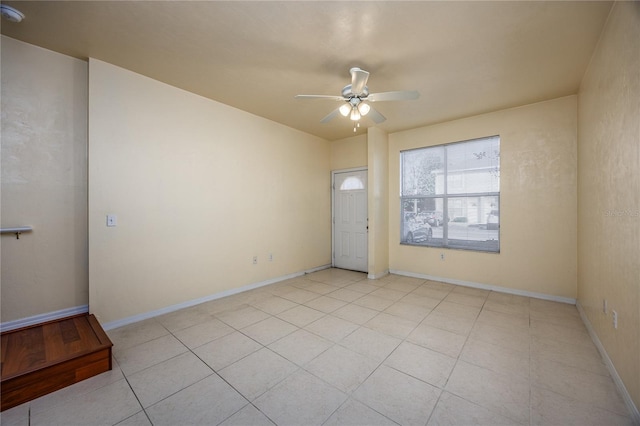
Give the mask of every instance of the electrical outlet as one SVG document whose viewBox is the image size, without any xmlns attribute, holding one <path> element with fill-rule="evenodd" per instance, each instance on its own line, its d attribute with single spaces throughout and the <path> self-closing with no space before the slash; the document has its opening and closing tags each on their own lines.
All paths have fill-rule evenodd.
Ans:
<svg viewBox="0 0 640 426">
<path fill-rule="evenodd" d="M 442 253 L 440 255 L 440 260 L 443 261 L 445 260 L 445 255 L 446 254 Z"/>
<path fill-rule="evenodd" d="M 607 299 L 603 299 L 603 313 L 607 314 L 608 312 L 608 306 Z"/>
<path fill-rule="evenodd" d="M 253 263 L 255 266 L 258 262 L 258 256 L 253 256 Z"/>
<path fill-rule="evenodd" d="M 617 329 L 618 325 L 618 315 L 616 311 L 614 310 L 612 310 L 613 324 L 614 329 Z"/>
<path fill-rule="evenodd" d="M 106 226 L 109 227 L 113 227 L 117 226 L 117 216 L 114 214 L 107 214 L 106 219 Z"/>
<path fill-rule="evenodd" d="M 273 261 L 273 254 L 271 253 L 269 253 L 268 257 L 268 261 L 271 262 Z"/>
</svg>

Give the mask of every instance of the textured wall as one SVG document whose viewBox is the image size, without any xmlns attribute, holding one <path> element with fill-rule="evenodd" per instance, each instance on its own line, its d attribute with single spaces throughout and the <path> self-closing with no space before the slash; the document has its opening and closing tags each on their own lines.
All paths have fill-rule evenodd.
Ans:
<svg viewBox="0 0 640 426">
<path fill-rule="evenodd" d="M 368 128 L 368 172 L 369 192 L 368 207 L 369 213 L 369 276 L 373 278 L 382 276 L 389 271 L 389 255 L 388 251 L 389 231 L 388 213 L 389 209 L 389 195 L 388 191 L 389 171 L 388 159 L 389 155 L 388 134 L 379 128 Z"/>
<path fill-rule="evenodd" d="M 367 135 L 365 134 L 338 140 L 331 142 L 331 170 L 337 170 L 361 167 L 366 167 L 368 162 L 367 139 Z"/>
<path fill-rule="evenodd" d="M 390 269 L 496 286 L 572 299 L 576 297 L 576 270 L 577 266 L 576 231 L 577 128 L 576 95 L 496 112 L 389 135 L 390 154 L 389 165 L 389 236 Z M 400 245 L 399 168 L 399 155 L 402 150 L 466 140 L 493 135 L 501 135 L 501 170 L 500 231 L 501 245 L 499 254 Z M 440 260 L 440 253 L 445 253 L 445 261 Z"/>
<path fill-rule="evenodd" d="M 79 306 L 88 304 L 87 208 L 87 114 L 87 63 L 82 61 L 2 36 L 2 135 L 1 218 L 3 227 L 30 225 L 35 229 L 16 240 L 14 235 L 6 234 L 1 237 L 2 264 L 1 283 L 2 323 Z"/>
<path fill-rule="evenodd" d="M 579 103 L 578 184 L 579 188 L 578 229 L 579 268 L 578 273 L 578 299 L 634 401 L 640 407 L 640 2 L 618 2 L 614 7 L 579 91 Z M 618 329 L 613 329 L 611 310 L 616 310 L 619 317 Z M 604 298 L 608 300 L 609 312 L 604 314 L 602 307 Z"/>
<path fill-rule="evenodd" d="M 255 283 L 331 264 L 330 143 L 324 140 L 170 86 L 92 58 L 89 67 L 89 156 L 90 308 L 102 321 L 112 322 Z M 107 213 L 118 215 L 118 226 L 109 228 L 104 224 Z M 258 256 L 258 264 L 252 265 L 253 256 Z M 274 261 L 266 260 L 271 252 Z"/>
</svg>

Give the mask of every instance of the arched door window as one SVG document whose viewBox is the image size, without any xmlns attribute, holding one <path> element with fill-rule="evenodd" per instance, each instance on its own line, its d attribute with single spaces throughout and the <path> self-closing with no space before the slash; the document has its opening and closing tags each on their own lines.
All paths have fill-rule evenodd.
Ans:
<svg viewBox="0 0 640 426">
<path fill-rule="evenodd" d="M 360 178 L 361 177 L 354 176 L 350 176 L 343 181 L 340 187 L 341 192 L 342 191 L 347 190 L 360 190 L 365 189 L 365 186 L 363 182 Z"/>
</svg>

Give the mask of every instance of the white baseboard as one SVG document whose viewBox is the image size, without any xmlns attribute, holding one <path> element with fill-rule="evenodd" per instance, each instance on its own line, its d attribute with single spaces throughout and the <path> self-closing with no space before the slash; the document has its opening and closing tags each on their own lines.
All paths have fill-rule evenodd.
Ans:
<svg viewBox="0 0 640 426">
<path fill-rule="evenodd" d="M 16 320 L 4 322 L 0 324 L 0 332 L 3 332 L 46 322 L 74 315 L 86 313 L 88 312 L 88 305 L 81 305 L 52 312 L 40 314 Z"/>
<path fill-rule="evenodd" d="M 527 291 L 492 285 L 467 281 L 460 280 L 415 273 L 398 270 L 389 270 L 390 273 L 399 275 L 448 283 L 462 286 L 494 291 L 528 297 L 576 305 L 576 299 Z"/>
<path fill-rule="evenodd" d="M 632 416 L 632 420 L 635 424 L 640 425 L 640 412 L 628 392 L 613 363 L 601 342 L 587 316 L 582 306 L 578 300 L 576 306 L 585 325 L 605 364 L 627 407 Z"/>
<path fill-rule="evenodd" d="M 372 279 L 373 280 L 381 278 L 389 274 L 389 270 L 386 270 L 378 274 L 369 273 L 367 277 L 368 279 Z"/>
<path fill-rule="evenodd" d="M 211 301 L 275 283 L 307 274 L 330 268 L 332 265 L 324 265 L 314 268 L 250 284 L 237 288 L 228 290 L 192 300 L 169 306 L 156 310 L 140 314 L 114 321 L 102 324 L 103 330 L 110 330 L 165 314 Z"/>
<path fill-rule="evenodd" d="M 324 265 L 307 270 L 304 271 L 300 273 L 289 274 L 292 276 L 286 276 L 285 278 L 279 279 L 277 280 L 280 281 L 298 276 L 307 274 L 320 271 L 323 270 L 332 268 L 334 266 L 331 264 L 327 264 L 325 265 Z"/>
</svg>

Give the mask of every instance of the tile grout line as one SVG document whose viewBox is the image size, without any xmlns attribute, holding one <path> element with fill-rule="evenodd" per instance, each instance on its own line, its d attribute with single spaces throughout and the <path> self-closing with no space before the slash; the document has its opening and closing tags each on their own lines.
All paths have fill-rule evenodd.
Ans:
<svg viewBox="0 0 640 426">
<path fill-rule="evenodd" d="M 265 348 L 272 350 L 260 342 L 257 341 L 250 336 L 246 334 L 241 330 L 243 329 L 238 329 L 225 322 L 213 314 L 212 317 L 213 317 L 221 321 L 226 324 L 232 328 L 236 331 L 253 340 L 264 348 Z M 196 355 L 191 348 L 187 347 L 174 333 L 168 330 L 167 330 L 170 334 L 183 344 L 187 349 L 188 351 L 192 353 L 213 371 L 213 373 L 214 373 L 219 376 L 219 375 L 216 371 L 206 364 L 206 362 Z M 406 337 L 404 338 L 403 338 L 399 345 L 383 360 L 382 360 L 378 365 L 367 378 L 371 376 L 381 365 L 383 365 L 385 360 L 388 359 L 391 354 L 395 352 L 400 345 L 401 344 L 406 341 Z M 262 311 L 269 315 L 268 319 L 269 318 L 273 317 L 280 318 L 275 315 L 269 313 L 265 311 L 263 311 L 259 308 L 254 306 L 255 309 Z M 363 325 L 365 324 L 360 325 L 359 323 L 359 327 L 350 333 L 348 334 L 350 335 L 354 333 L 361 328 L 369 328 Z M 288 377 L 292 375 L 290 374 L 269 389 L 271 389 L 276 386 L 283 381 Z M 228 384 L 237 392 L 242 395 L 242 394 L 223 378 L 220 376 L 224 381 Z M 347 306 L 350 304 L 354 304 L 355 301 L 367 295 L 368 294 L 363 294 L 361 297 L 351 302 L 348 302 L 348 305 L 345 306 Z M 297 306 L 295 307 L 289 308 L 292 309 L 301 306 L 305 306 L 303 303 L 293 302 L 297 304 Z M 325 350 L 323 353 L 330 349 L 332 347 L 339 344 L 339 342 L 333 342 L 333 345 Z M 431 308 L 431 312 L 444 301 L 444 298 L 440 300 L 440 301 L 432 310 Z M 412 330 L 412 331 L 416 329 L 424 320 L 424 318 L 422 321 L 417 324 L 416 325 Z M 309 372 L 303 367 L 299 366 L 299 368 L 295 370 L 297 371 L 301 368 L 308 373 L 313 374 Z M 299 329 L 299 330 L 304 328 L 300 327 L 295 324 L 289 323 L 295 326 Z M 378 311 L 376 315 L 376 316 L 383 312 L 384 312 L 384 310 L 382 311 Z M 318 318 L 318 320 L 328 315 L 328 314 L 325 313 L 321 318 Z M 346 394 L 349 396 L 353 394 L 357 389 L 357 388 L 350 394 Z M 451 289 L 447 294 L 447 295 L 451 294 L 451 293 L 453 289 Z M 413 292 L 414 291 L 411 291 L 407 293 L 406 292 L 405 296 Z M 282 336 L 282 337 L 276 340 L 277 341 L 281 339 L 286 337 L 286 336 Z M 440 397 L 442 393 L 442 391 L 436 402 L 436 405 Z M 314 300 L 319 297 L 323 296 L 324 295 L 319 295 L 318 297 L 314 298 Z M 250 324 L 246 326 L 249 327 L 254 324 Z M 247 401 L 253 405 L 253 403 L 252 402 L 247 400 Z M 259 323 L 261 321 L 257 321 L 255 324 Z M 320 354 L 316 356 L 316 358 L 321 355 L 322 354 Z M 433 413 L 433 410 L 430 414 L 430 417 Z M 252 306 L 249 302 L 247 305 Z M 287 336 L 291 334 L 293 333 L 294 332 L 287 334 Z M 479 312 L 476 316 L 476 321 L 477 319 L 477 315 L 479 315 Z M 395 304 L 399 301 L 394 301 Z M 425 320 L 428 316 L 428 313 L 425 318 Z M 347 337 L 348 337 L 348 335 L 344 337 L 343 338 L 343 339 Z M 254 353 L 258 351 L 255 351 L 251 353 Z M 240 359 L 243 359 L 247 356 L 244 357 Z M 383 287 L 385 286 L 381 287 L 379 288 L 385 288 Z M 459 356 L 456 358 L 459 359 Z M 320 379 L 324 381 L 323 379 L 319 378 Z M 283 320 L 287 322 L 289 321 Z M 276 355 L 280 355 L 276 353 Z M 457 361 L 456 359 L 456 363 L 457 365 Z M 366 379 L 362 382 L 366 381 Z M 238 359 L 236 362 L 239 361 Z M 412 377 L 411 375 L 408 376 Z M 187 328 L 189 327 L 184 327 Z M 468 335 L 467 338 L 468 340 Z M 465 342 L 466 344 L 466 339 Z M 292 373 L 293 374 L 296 372 Z M 269 390 L 265 391 L 266 392 Z M 435 409 L 435 404 L 434 407 Z"/>
<path fill-rule="evenodd" d="M 123 377 L 137 401 L 142 410 L 149 421 L 153 426 L 153 423 L 149 417 L 145 407 L 144 407 L 135 391 L 134 391 L 132 386 L 127 377 L 123 371 Z M 119 420 L 118 423 L 119 423 L 133 416 L 138 413 L 134 413 L 133 415 L 128 417 L 124 419 Z"/>
<path fill-rule="evenodd" d="M 384 364 L 385 361 L 397 351 L 399 346 L 408 341 L 408 336 L 415 331 L 418 327 L 424 323 L 424 322 L 435 309 L 442 304 L 442 303 L 453 291 L 456 288 L 454 287 L 447 292 L 446 296 L 439 300 L 438 304 L 435 305 L 423 319 L 416 324 L 406 336 L 402 338 L 399 344 L 389 353 L 355 389 L 350 393 L 343 392 L 348 396 L 346 400 L 328 416 L 326 421 L 331 418 L 331 416 L 347 403 L 352 396 L 369 378 L 373 374 Z M 459 364 L 460 360 L 462 360 L 462 355 L 465 349 L 470 343 L 470 337 L 471 333 L 476 325 L 478 324 L 478 320 L 485 308 L 490 296 L 495 291 L 490 291 L 488 295 L 485 298 L 483 303 L 475 317 L 473 324 L 469 332 L 466 333 L 464 342 L 458 354 L 455 358 L 455 362 L 445 382 L 440 389 L 441 390 L 440 394 L 436 400 L 434 406 L 426 420 L 427 424 L 430 421 L 434 414 L 436 408 L 441 400 L 442 395 L 445 391 L 445 388 L 450 380 L 451 374 Z M 533 418 L 532 397 L 533 399 L 533 385 L 531 380 L 532 368 L 532 352 L 533 342 L 531 332 L 531 328 L 532 320 L 530 312 L 527 319 L 528 328 L 527 326 L 528 333 L 528 337 L 527 341 L 528 345 L 528 357 L 529 365 L 528 372 L 529 384 L 528 388 L 529 392 L 528 394 L 529 406 L 529 424 L 532 424 Z M 256 399 L 263 395 L 270 390 L 277 386 L 289 377 L 297 372 L 301 370 L 313 375 L 314 377 L 318 377 L 307 371 L 303 365 L 298 365 L 294 362 L 279 354 L 267 346 L 259 342 L 258 342 L 250 336 L 246 335 L 240 330 L 233 327 L 221 320 L 214 314 L 211 314 L 212 318 L 218 319 L 223 323 L 231 327 L 235 331 L 243 335 L 256 342 L 260 345 L 260 349 L 265 348 L 269 349 L 270 351 L 292 363 L 298 367 L 294 371 L 294 372 L 287 375 L 282 380 L 270 387 L 266 391 L 259 395 Z M 191 352 L 193 354 L 211 370 L 233 389 L 245 399 L 248 403 L 234 413 L 227 417 L 227 419 L 231 417 L 248 405 L 251 405 L 267 417 L 271 422 L 272 420 L 261 411 L 250 401 L 229 383 L 223 378 L 211 367 L 198 356 L 194 351 L 197 347 L 192 349 L 190 348 L 183 342 L 172 332 L 167 330 L 169 334 L 173 336 L 176 340 L 186 347 L 187 351 Z M 305 329 L 304 327 L 300 327 L 285 320 L 284 321 L 295 326 L 296 330 L 286 335 L 281 337 L 270 343 L 271 344 L 276 342 L 289 336 L 299 330 L 304 330 L 322 338 L 323 337 Z M 351 331 L 348 335 L 344 336 L 341 340 L 349 336 L 359 330 L 364 328 L 381 333 L 382 332 L 377 331 L 368 327 L 364 324 L 357 324 L 358 326 L 355 330 Z M 277 317 L 277 314 L 271 314 L 265 311 L 263 311 L 259 308 L 250 304 L 251 303 L 246 303 L 246 305 L 254 307 L 256 309 L 269 315 L 266 319 L 275 317 L 282 320 L 281 318 Z M 474 405 L 482 408 L 496 414 L 501 414 L 495 412 L 491 409 L 485 407 L 472 401 L 469 401 L 464 398 L 460 397 L 462 399 Z M 315 357 L 314 359 L 323 354 L 323 353 L 339 344 L 340 343 L 328 339 L 324 339 L 330 341 L 332 345 L 326 349 Z M 354 302 L 371 293 L 366 293 L 361 296 L 357 299 L 351 302 L 346 302 L 347 304 L 345 306 L 353 305 L 358 306 Z M 324 315 L 312 322 L 312 323 L 316 321 L 331 315 L 335 310 L 329 313 L 321 311 Z M 310 309 L 314 309 L 307 306 L 303 303 L 293 302 L 297 305 L 289 309 L 293 309 L 300 306 L 304 306 Z M 123 372 L 123 376 L 127 381 L 128 386 L 132 389 L 131 385 L 129 382 L 127 375 Z M 382 313 L 386 313 L 385 309 L 380 311 L 375 309 L 377 312 L 374 318 Z M 400 371 L 402 373 L 421 381 L 424 381 L 418 378 L 411 375 Z M 29 425 L 31 422 L 31 405 L 29 408 Z M 319 294 L 314 300 L 323 296 L 330 297 L 325 294 Z M 404 294 L 405 296 L 410 294 L 414 292 L 418 287 L 417 288 Z M 137 396 L 134 391 L 134 394 L 141 407 L 142 405 Z M 378 411 L 371 407 L 370 408 L 367 404 L 363 404 L 377 413 Z M 455 302 L 449 302 L 465 306 L 471 306 L 469 305 L 465 305 L 461 303 Z M 145 414 L 150 421 L 147 413 L 145 408 L 143 406 L 143 411 L 145 411 Z M 354 283 L 353 281 L 351 284 L 347 284 L 340 288 L 343 288 Z M 401 300 L 395 300 L 392 305 L 399 302 Z M 397 337 L 387 333 L 382 333 L 394 337 Z M 169 359 L 172 359 L 182 354 L 179 354 Z M 247 358 L 245 357 L 250 355 L 245 355 L 242 359 Z M 213 338 L 212 342 L 218 340 Z M 382 286 L 378 288 L 385 288 L 385 286 Z M 322 282 L 321 283 L 329 285 L 329 284 Z M 220 336 L 218 339 L 223 337 L 225 336 Z M 379 414 L 384 416 L 384 414 L 380 413 Z M 167 328 L 161 324 L 165 329 Z M 142 371 L 147 370 L 146 369 L 140 370 Z M 334 387 L 333 385 L 329 384 L 330 386 Z M 321 377 L 320 380 L 324 381 Z M 434 352 L 442 353 L 438 351 Z M 204 380 L 204 378 L 198 381 Z M 226 422 L 226 419 L 222 420 Z M 275 295 L 273 296 L 282 297 Z M 251 324 L 247 326 L 248 328 Z M 434 349 L 426 348 L 432 350 Z M 255 350 L 252 354 L 256 352 Z M 233 362 L 240 361 L 237 360 Z M 360 400 L 354 399 L 356 401 Z M 301 290 L 305 289 L 300 288 Z M 530 301 L 530 298 L 527 299 Z M 255 322 L 257 323 L 261 321 Z M 199 345 L 199 347 L 203 345 Z M 425 382 L 429 384 L 431 383 Z"/>
<path fill-rule="evenodd" d="M 460 350 L 460 351 L 455 360 L 454 366 L 452 368 L 441 390 L 442 391 L 438 398 L 438 403 L 443 395 L 442 394 L 446 391 L 445 389 L 449 382 L 450 378 L 458 364 L 461 359 L 461 356 L 469 340 L 470 335 L 472 330 L 475 325 L 480 314 L 491 292 L 489 292 L 483 304 L 474 321 L 472 328 L 469 332 L 465 338 L 465 341 Z M 435 411 L 437 406 L 437 402 L 427 421 L 428 424 Z M 475 403 L 464 398 L 462 396 L 456 395 L 458 397 L 462 399 L 471 403 L 475 404 Z M 451 292 L 447 293 L 451 295 Z"/>
<path fill-rule="evenodd" d="M 349 392 L 345 392 L 340 389 L 336 388 L 333 384 L 329 383 L 323 378 L 316 375 L 312 372 L 308 370 L 303 366 L 299 366 L 300 369 L 322 381 L 324 383 L 333 388 L 346 395 L 347 397 L 344 402 L 334 410 L 327 418 L 322 424 L 326 423 L 331 417 L 335 413 L 345 404 L 352 398 L 372 410 L 395 423 L 397 423 L 383 414 L 379 412 L 373 408 L 359 400 L 353 397 L 353 395 L 362 385 L 384 362 L 397 348 L 404 340 L 402 342 L 383 360 L 374 368 L 371 372 L 353 391 Z M 307 362 L 308 365 L 310 363 L 335 346 L 339 346 L 347 350 L 352 351 L 352 350 L 341 345 L 337 342 L 331 341 L 332 345 L 316 356 L 312 359 Z M 357 323 L 358 327 L 346 335 L 339 340 L 341 341 L 351 335 L 357 331 L 362 328 L 368 328 L 363 325 Z M 342 307 L 352 305 L 356 301 L 369 294 L 368 292 L 360 297 L 350 302 L 345 302 L 348 303 Z M 326 312 L 324 316 L 318 319 L 319 320 L 331 314 L 327 313 Z M 311 331 L 307 331 L 322 338 L 325 338 L 316 334 Z M 378 311 L 377 315 L 384 311 Z M 367 356 L 353 352 L 362 356 Z M 350 283 L 346 286 L 351 285 Z M 355 306 L 360 306 L 359 304 Z M 418 323 L 416 327 L 420 324 Z M 299 329 L 304 329 L 303 327 Z M 327 296 L 323 295 L 321 296 Z M 338 318 L 340 317 L 335 317 Z M 352 321 L 347 321 L 350 322 Z M 376 330 L 371 330 L 374 331 Z"/>
<path fill-rule="evenodd" d="M 461 399 L 490 412 L 496 414 L 514 421 L 518 421 L 506 415 L 501 413 L 497 412 L 491 408 L 485 406 L 473 401 L 467 399 L 459 395 L 452 393 L 452 394 Z M 461 360 L 462 353 L 468 342 L 470 337 L 470 332 L 466 338 L 463 346 L 457 358 L 456 356 L 456 363 L 452 369 L 452 373 L 455 368 Z M 491 293 L 495 293 L 493 290 L 489 290 L 489 293 L 486 298 L 474 322 L 474 327 L 480 315 L 485 308 L 485 305 Z M 477 367 L 493 371 L 493 370 L 473 364 L 470 364 Z M 445 391 L 444 386 L 442 389 L 444 394 Z M 529 381 L 529 388 L 531 387 L 530 380 Z M 529 390 L 529 400 L 531 393 Z M 530 349 L 529 351 L 529 358 L 530 356 Z M 529 412 L 530 410 L 530 403 L 529 405 Z M 530 300 L 530 298 L 527 299 Z"/>
<path fill-rule="evenodd" d="M 207 376 L 188 386 L 163 399 L 163 400 L 197 383 L 213 375 L 215 375 L 221 379 L 225 383 L 239 395 L 247 401 L 247 403 L 237 410 L 218 423 L 218 425 L 224 422 L 235 415 L 249 405 L 253 406 L 255 408 L 264 415 L 270 421 L 276 425 L 276 422 L 271 419 L 268 415 L 261 410 L 251 401 L 242 393 L 237 389 L 214 369 L 214 368 L 209 365 L 193 351 L 194 350 L 188 347 L 186 348 L 205 365 L 212 371 L 212 374 Z M 256 350 L 233 362 L 235 363 L 257 352 L 262 349 L 268 348 L 257 341 L 250 336 L 248 336 L 230 325 L 225 323 L 225 324 L 234 329 L 234 331 L 240 333 L 250 339 L 262 346 L 262 348 Z M 210 342 L 204 343 L 203 345 L 197 346 L 199 347 L 212 342 L 219 339 L 215 339 Z M 279 382 L 272 387 L 272 388 L 276 386 L 282 382 Z M 258 399 L 262 394 L 254 398 Z M 161 401 L 157 401 L 154 405 L 160 402 Z M 175 335 L 174 337 L 179 340 Z M 219 318 L 215 317 L 221 321 Z M 222 336 L 218 338 L 225 337 Z M 146 409 L 145 412 L 146 415 Z"/>
<path fill-rule="evenodd" d="M 367 380 L 378 370 L 391 355 L 397 351 L 398 347 L 407 341 L 408 335 L 421 325 L 426 318 L 430 315 L 428 313 L 423 320 L 417 323 L 410 333 L 404 338 L 401 341 L 372 371 L 351 393 L 352 396 L 358 389 L 362 387 Z M 386 366 L 400 373 L 408 376 L 427 384 L 431 386 L 438 387 L 433 385 L 418 378 L 389 366 Z M 426 424 L 433 413 L 442 393 L 443 389 L 442 388 L 440 394 L 438 397 L 435 404 L 428 417 L 425 423 Z M 389 418 L 383 414 L 378 412 L 375 408 L 371 407 L 364 402 L 357 399 L 356 400 L 371 409 L 387 418 Z M 444 299 L 443 299 L 429 312 L 431 313 Z M 415 289 L 405 294 L 405 296 L 413 292 Z M 358 330 L 359 329 L 355 329 L 351 334 Z M 359 328 L 365 327 L 362 324 Z M 397 303 L 400 299 L 394 302 Z M 387 287 L 384 286 L 380 288 Z M 395 422 L 394 420 L 390 419 L 391 420 Z"/>
</svg>

